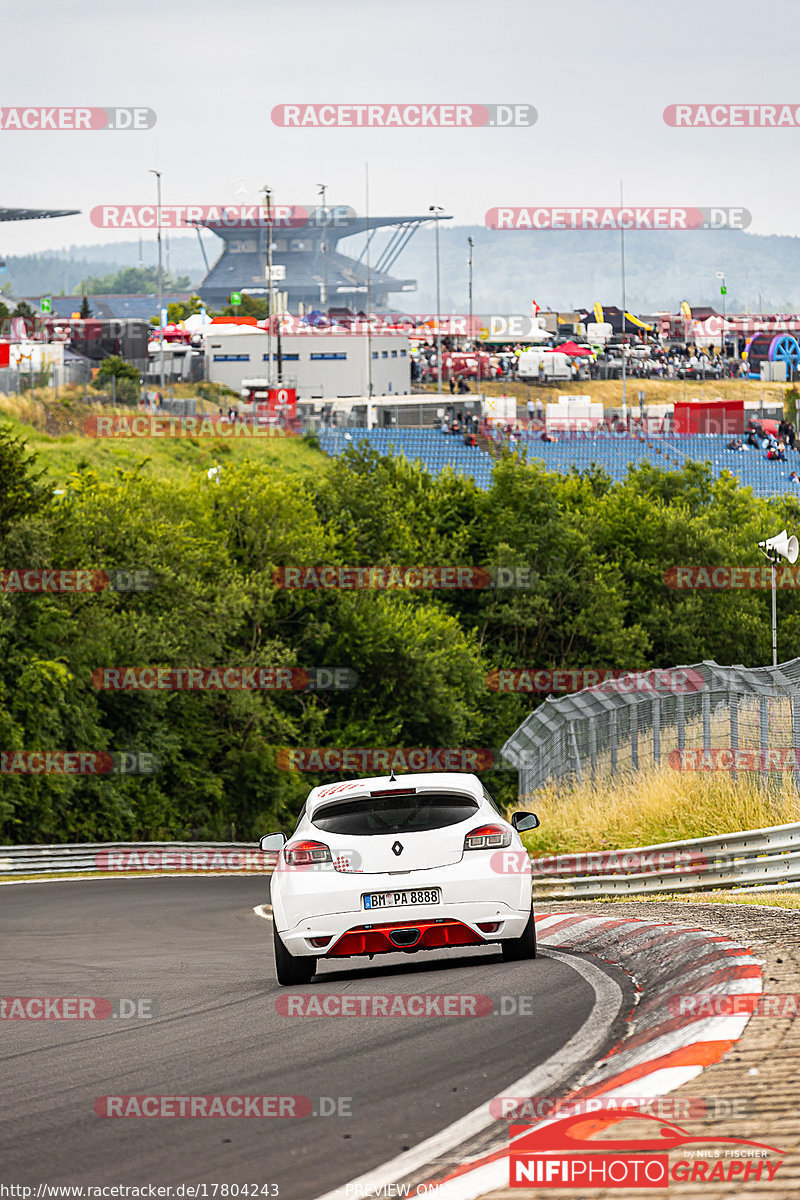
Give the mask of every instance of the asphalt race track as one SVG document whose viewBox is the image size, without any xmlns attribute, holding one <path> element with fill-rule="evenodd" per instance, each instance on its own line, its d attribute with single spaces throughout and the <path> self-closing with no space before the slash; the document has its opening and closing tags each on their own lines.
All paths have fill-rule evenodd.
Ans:
<svg viewBox="0 0 800 1200">
<path fill-rule="evenodd" d="M 391 955 L 363 966 L 357 959 L 322 966 L 313 983 L 292 993 L 475 994 L 533 997 L 534 1016 L 436 1017 L 288 1017 L 277 1014 L 275 1000 L 288 993 L 274 982 L 271 923 L 251 911 L 268 900 L 268 880 L 250 877 L 193 877 L 69 882 L 1 887 L 2 996 L 87 996 L 151 1000 L 151 1019 L 0 1020 L 0 1153 L 5 1181 L 21 1184 L 275 1184 L 281 1200 L 308 1200 L 379 1165 L 474 1109 L 562 1047 L 593 1010 L 594 990 L 568 963 L 541 956 L 535 962 L 505 963 L 495 949 Z M 297 1095 L 309 1097 L 316 1113 L 324 1096 L 353 1114 L 282 1119 L 102 1118 L 93 1109 L 97 1097 L 117 1095 Z"/>
</svg>

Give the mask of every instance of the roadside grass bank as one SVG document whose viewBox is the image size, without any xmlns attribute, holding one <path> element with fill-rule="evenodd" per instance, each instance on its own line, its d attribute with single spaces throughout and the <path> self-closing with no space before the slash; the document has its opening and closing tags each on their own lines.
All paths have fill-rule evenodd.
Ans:
<svg viewBox="0 0 800 1200">
<path fill-rule="evenodd" d="M 537 812 L 542 826 L 523 837 L 524 843 L 533 856 L 622 849 L 688 840 L 800 821 L 800 796 L 788 772 L 786 778 L 763 779 L 751 773 L 741 775 L 688 773 L 666 768 L 569 787 L 554 783 L 531 794 L 520 808 Z"/>
<path fill-rule="evenodd" d="M 326 471 L 331 460 L 302 437 L 236 438 L 155 437 L 145 438 L 99 438 L 84 435 L 84 420 L 102 415 L 140 416 L 139 409 L 90 405 L 78 401 L 58 404 L 22 396 L 0 396 L 0 422 L 25 441 L 30 452 L 36 452 L 38 468 L 45 470 L 54 487 L 64 488 L 73 473 L 92 471 L 102 480 L 114 479 L 122 472 L 136 471 L 156 479 L 178 482 L 194 478 L 216 465 L 233 464 L 246 461 L 309 475 Z M 216 406 L 205 405 L 216 414 Z"/>
</svg>

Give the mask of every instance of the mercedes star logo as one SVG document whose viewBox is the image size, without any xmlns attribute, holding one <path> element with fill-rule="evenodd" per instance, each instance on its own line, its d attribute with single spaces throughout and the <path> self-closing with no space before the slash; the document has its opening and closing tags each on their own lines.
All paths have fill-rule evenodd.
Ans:
<svg viewBox="0 0 800 1200">
<path fill-rule="evenodd" d="M 403 849 L 402 844 L 398 841 L 396 841 L 391 848 L 394 854 L 398 856 L 402 853 Z"/>
</svg>

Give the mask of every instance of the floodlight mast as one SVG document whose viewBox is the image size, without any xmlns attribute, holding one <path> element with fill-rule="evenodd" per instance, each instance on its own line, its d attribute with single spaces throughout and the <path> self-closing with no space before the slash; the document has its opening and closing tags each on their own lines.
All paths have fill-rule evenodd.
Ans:
<svg viewBox="0 0 800 1200">
<path fill-rule="evenodd" d="M 776 596 L 776 566 L 779 558 L 784 558 L 791 564 L 796 563 L 800 549 L 797 537 L 788 535 L 785 529 L 780 533 L 771 538 L 758 543 L 758 547 L 771 563 L 772 635 L 772 647 L 773 667 L 777 667 L 778 663 L 777 654 L 777 619 Z"/>
</svg>

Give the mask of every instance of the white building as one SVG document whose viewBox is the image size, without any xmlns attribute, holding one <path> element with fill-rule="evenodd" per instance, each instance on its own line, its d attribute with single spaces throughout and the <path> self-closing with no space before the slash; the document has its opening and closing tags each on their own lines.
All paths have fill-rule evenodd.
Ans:
<svg viewBox="0 0 800 1200">
<path fill-rule="evenodd" d="M 375 395 L 406 395 L 411 393 L 409 341 L 405 334 L 379 334 L 316 331 L 307 333 L 282 334 L 281 339 L 282 381 L 287 387 L 296 387 L 298 399 L 342 398 Z M 205 340 L 206 378 L 239 391 L 243 379 L 268 378 L 270 341 L 265 329 L 255 326 L 212 324 L 200 330 Z M 273 335 L 271 343 L 273 381 L 277 383 L 278 339 Z"/>
</svg>

